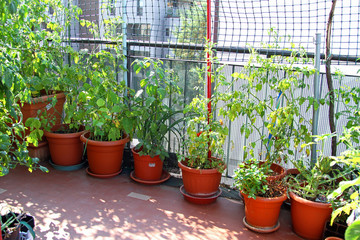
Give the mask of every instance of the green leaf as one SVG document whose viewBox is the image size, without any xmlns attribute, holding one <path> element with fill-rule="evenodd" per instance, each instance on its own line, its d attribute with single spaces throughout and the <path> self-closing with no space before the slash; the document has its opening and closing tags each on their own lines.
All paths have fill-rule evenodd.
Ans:
<svg viewBox="0 0 360 240">
<path fill-rule="evenodd" d="M 349 226 L 345 232 L 345 239 L 348 240 L 360 240 L 360 219 L 354 222 Z"/>
<path fill-rule="evenodd" d="M 148 97 L 145 102 L 145 106 L 149 107 L 156 99 L 153 97 Z"/>
<path fill-rule="evenodd" d="M 121 112 L 122 108 L 118 105 L 116 105 L 112 108 L 111 113 L 117 113 Z"/>
<path fill-rule="evenodd" d="M 102 99 L 98 99 L 97 102 L 96 102 L 99 107 L 101 107 L 105 105 L 105 101 Z"/>
</svg>

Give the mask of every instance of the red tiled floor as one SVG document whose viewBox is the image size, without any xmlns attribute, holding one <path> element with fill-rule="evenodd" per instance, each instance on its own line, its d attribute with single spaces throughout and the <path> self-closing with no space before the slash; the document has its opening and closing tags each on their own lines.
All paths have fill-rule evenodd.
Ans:
<svg viewBox="0 0 360 240">
<path fill-rule="evenodd" d="M 135 183 L 125 174 L 109 179 L 97 179 L 89 176 L 82 170 L 71 172 L 61 172 L 51 168 L 48 174 L 37 171 L 29 173 L 23 167 L 18 167 L 5 177 L 0 178 L 0 188 L 7 190 L 0 194 L 1 204 L 6 203 L 23 209 L 35 217 L 37 239 L 207 239 L 300 239 L 291 231 L 291 224 L 290 211 L 282 209 L 280 219 L 281 226 L 279 231 L 269 234 L 257 234 L 244 227 L 242 220 L 244 214 L 243 203 L 225 198 L 218 198 L 216 202 L 209 205 L 195 205 L 184 200 L 178 188 L 164 185 L 148 186 Z M 150 196 L 149 201 L 141 200 L 127 195 L 134 193 Z"/>
</svg>

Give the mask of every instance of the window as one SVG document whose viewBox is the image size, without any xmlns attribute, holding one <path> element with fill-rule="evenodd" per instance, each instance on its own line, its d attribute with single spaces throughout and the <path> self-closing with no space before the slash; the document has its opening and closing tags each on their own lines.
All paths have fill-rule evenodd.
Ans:
<svg viewBox="0 0 360 240">
<path fill-rule="evenodd" d="M 132 40 L 149 41 L 150 39 L 150 32 L 151 34 L 150 24 L 140 24 L 136 23 L 134 24 L 128 24 L 127 27 L 127 39 Z"/>
<path fill-rule="evenodd" d="M 167 17 L 179 17 L 178 11 L 179 9 L 179 5 L 177 0 L 168 0 L 167 4 L 167 8 L 166 11 Z"/>
<path fill-rule="evenodd" d="M 142 16 L 143 14 L 143 0 L 137 0 L 137 16 Z"/>
<path fill-rule="evenodd" d="M 167 28 L 165 30 L 165 36 L 170 36 L 170 30 L 171 29 Z"/>
</svg>

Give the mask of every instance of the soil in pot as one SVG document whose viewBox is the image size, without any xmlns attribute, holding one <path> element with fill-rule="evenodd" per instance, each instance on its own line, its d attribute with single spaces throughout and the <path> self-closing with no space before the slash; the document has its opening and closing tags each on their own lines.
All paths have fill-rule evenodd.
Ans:
<svg viewBox="0 0 360 240">
<path fill-rule="evenodd" d="M 142 180 L 149 181 L 155 181 L 160 180 L 163 170 L 163 162 L 160 158 L 160 156 L 156 156 L 152 157 L 148 155 L 144 155 L 140 156 L 138 152 L 141 150 L 132 149 L 132 150 L 134 161 L 134 165 L 135 177 Z"/>
<path fill-rule="evenodd" d="M 98 176 L 105 175 L 111 175 L 115 173 L 120 172 L 122 163 L 125 144 L 130 141 L 129 136 L 124 134 L 124 138 L 116 141 L 96 141 L 89 139 L 90 133 L 86 132 L 80 136 L 81 141 L 86 145 L 86 148 L 89 166 L 89 172 L 93 173 L 93 176 L 100 175 Z"/>
<path fill-rule="evenodd" d="M 310 201 L 300 197 L 290 191 L 291 205 L 291 213 L 293 229 L 295 233 L 302 237 L 307 239 L 311 239 L 315 240 L 322 239 L 323 231 L 326 222 L 330 219 L 332 211 L 331 203 L 322 203 Z"/>
<path fill-rule="evenodd" d="M 209 197 L 217 194 L 218 192 L 222 174 L 216 169 L 196 169 L 186 166 L 186 163 L 182 161 L 178 163 L 182 171 L 182 175 L 184 187 L 186 193 L 198 197 Z"/>
</svg>

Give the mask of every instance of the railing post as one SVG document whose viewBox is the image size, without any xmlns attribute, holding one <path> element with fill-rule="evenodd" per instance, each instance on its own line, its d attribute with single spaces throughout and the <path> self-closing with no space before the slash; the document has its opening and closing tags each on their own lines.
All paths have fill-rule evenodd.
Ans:
<svg viewBox="0 0 360 240">
<path fill-rule="evenodd" d="M 127 32 L 127 10 L 126 12 L 127 4 L 127 0 L 122 0 L 122 22 L 123 20 L 122 27 L 122 32 L 123 36 L 122 41 L 123 55 L 126 56 L 122 59 L 124 59 L 123 66 L 126 70 L 128 66 L 127 61 L 128 63 L 128 57 Z M 129 79 L 127 79 L 128 75 L 127 76 L 127 71 L 123 71 L 123 82 L 124 80 L 126 84 L 127 83 L 129 82 Z M 130 71 L 130 69 L 127 70 Z M 128 87 L 130 87 L 129 85 Z"/>
<path fill-rule="evenodd" d="M 313 109 L 313 114 L 312 131 L 312 135 L 318 135 L 318 128 L 319 108 L 319 91 L 320 87 L 319 86 L 320 66 L 320 57 L 321 37 L 321 33 L 316 33 L 315 40 L 315 57 L 314 55 L 315 60 L 315 64 L 314 69 L 315 67 L 316 71 L 314 78 L 314 97 L 315 99 Z M 311 158 L 311 164 L 315 164 L 317 157 L 316 149 L 316 145 L 314 144 L 312 145 Z M 316 110 L 315 107 L 315 103 L 317 103 L 318 108 Z"/>
</svg>

